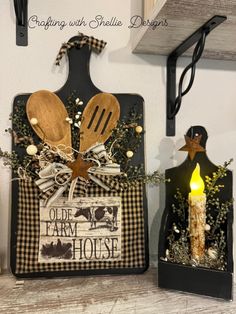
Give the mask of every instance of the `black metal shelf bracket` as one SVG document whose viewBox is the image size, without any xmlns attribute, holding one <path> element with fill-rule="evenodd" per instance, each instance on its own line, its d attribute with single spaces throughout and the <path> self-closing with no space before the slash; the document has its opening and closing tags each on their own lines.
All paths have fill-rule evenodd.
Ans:
<svg viewBox="0 0 236 314">
<path fill-rule="evenodd" d="M 28 22 L 27 24 L 28 16 L 28 0 L 14 0 L 14 6 L 16 18 L 16 45 L 21 46 L 27 46 L 28 44 Z"/>
<path fill-rule="evenodd" d="M 181 106 L 182 101 L 182 97 L 187 94 L 190 90 L 193 84 L 195 76 L 196 64 L 200 59 L 204 50 L 206 37 L 212 30 L 225 21 L 228 17 L 216 15 L 207 22 L 195 32 L 190 36 L 182 43 L 168 56 L 167 63 L 167 110 L 166 133 L 167 136 L 175 136 L 175 119 L 178 112 Z M 193 53 L 191 62 L 183 71 L 181 75 L 178 87 L 178 94 L 176 98 L 176 73 L 177 61 L 180 56 L 191 47 L 194 45 L 196 43 Z M 183 92 L 183 83 L 185 76 L 190 69 L 191 71 L 190 80 L 187 87 Z"/>
</svg>

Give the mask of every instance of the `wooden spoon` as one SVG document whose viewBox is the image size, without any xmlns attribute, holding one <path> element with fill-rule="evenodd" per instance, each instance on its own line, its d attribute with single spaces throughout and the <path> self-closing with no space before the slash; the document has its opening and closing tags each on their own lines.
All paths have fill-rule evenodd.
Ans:
<svg viewBox="0 0 236 314">
<path fill-rule="evenodd" d="M 83 112 L 81 121 L 80 136 L 80 152 L 84 152 L 92 146 L 97 143 L 104 143 L 110 136 L 113 130 L 116 126 L 120 116 L 120 106 L 118 101 L 116 97 L 111 94 L 107 93 L 99 93 L 90 99 Z"/>
<path fill-rule="evenodd" d="M 39 90 L 41 91 L 34 92 L 29 98 L 26 105 L 26 110 L 28 119 L 31 125 L 35 132 L 39 137 L 44 142 L 52 146 L 53 149 L 57 147 L 66 154 L 72 154 L 71 131 L 70 125 L 66 119 L 68 115 L 67 111 L 64 105 L 60 99 L 57 95 L 49 91 L 45 90 Z M 32 124 L 32 118 L 36 118 L 37 124 Z"/>
</svg>

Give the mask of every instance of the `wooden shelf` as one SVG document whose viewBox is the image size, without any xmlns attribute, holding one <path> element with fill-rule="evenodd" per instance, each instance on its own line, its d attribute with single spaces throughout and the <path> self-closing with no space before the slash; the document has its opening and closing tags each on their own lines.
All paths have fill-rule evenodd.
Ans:
<svg viewBox="0 0 236 314">
<path fill-rule="evenodd" d="M 168 23 L 168 26 L 158 26 L 154 31 L 151 26 L 142 26 L 132 41 L 132 49 L 133 53 L 157 54 L 162 55 L 168 55 L 180 44 L 206 22 L 215 15 L 227 16 L 227 20 L 211 32 L 207 37 L 205 49 L 203 54 L 203 58 L 230 60 L 236 60 L 236 0 L 200 0 L 196 1 L 188 0 L 157 0 L 154 6 L 152 13 L 149 18 L 150 21 L 155 20 L 161 21 L 166 19 Z M 183 55 L 190 56 L 192 49 L 190 49 Z"/>
</svg>

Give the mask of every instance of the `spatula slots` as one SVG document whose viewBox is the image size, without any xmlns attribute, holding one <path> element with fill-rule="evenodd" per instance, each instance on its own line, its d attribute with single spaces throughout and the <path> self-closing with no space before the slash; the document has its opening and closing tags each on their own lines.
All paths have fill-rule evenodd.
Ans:
<svg viewBox="0 0 236 314">
<path fill-rule="evenodd" d="M 111 94 L 107 93 L 99 93 L 90 99 L 90 100 L 86 106 L 83 113 L 80 131 L 80 152 L 84 152 L 97 143 L 104 143 L 109 137 L 116 126 L 120 116 L 120 106 L 118 101 L 116 97 Z"/>
</svg>

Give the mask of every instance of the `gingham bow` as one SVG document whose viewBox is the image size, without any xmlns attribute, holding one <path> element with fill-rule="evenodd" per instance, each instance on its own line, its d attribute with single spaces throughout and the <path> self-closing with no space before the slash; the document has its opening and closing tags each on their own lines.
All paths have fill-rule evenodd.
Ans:
<svg viewBox="0 0 236 314">
<path fill-rule="evenodd" d="M 55 63 L 56 65 L 60 65 L 60 62 L 63 57 L 67 52 L 69 50 L 74 47 L 78 48 L 82 48 L 85 45 L 89 45 L 91 49 L 92 49 L 97 53 L 101 53 L 102 49 L 103 50 L 107 43 L 105 41 L 97 39 L 92 36 L 87 36 L 81 33 L 79 33 L 80 39 L 76 40 L 72 42 L 69 41 L 65 43 L 63 43 L 56 58 L 56 62 Z"/>
<path fill-rule="evenodd" d="M 69 190 L 68 200 L 72 199 L 76 185 L 79 187 L 80 196 L 85 196 L 87 188 L 86 189 L 87 183 L 83 178 L 79 177 L 72 181 L 71 182 L 72 170 L 64 164 L 53 162 L 53 155 L 46 150 L 42 152 L 41 160 L 42 170 L 38 172 L 39 178 L 35 183 L 41 191 L 40 197 L 45 201 L 45 205 L 49 206 L 65 192 Z M 89 168 L 89 177 L 94 183 L 107 191 L 114 190 L 119 190 L 121 186 L 118 178 L 121 174 L 119 165 L 111 162 L 105 148 L 104 144 L 96 144 L 87 152 L 94 158 L 90 159 L 96 161 L 100 165 Z"/>
<path fill-rule="evenodd" d="M 71 182 L 71 169 L 66 166 L 59 163 L 52 163 L 39 172 L 40 179 L 36 180 L 36 184 L 41 191 L 40 198 L 44 201 L 44 205 L 48 207 L 54 202 L 65 192 L 69 190 L 69 194 L 68 199 L 72 199 L 76 185 L 78 185 L 79 196 L 82 197 L 86 196 L 87 192 L 87 184 L 85 180 L 80 177 L 75 180 Z M 111 189 L 116 190 L 122 189 L 122 184 L 119 182 L 117 177 L 102 175 L 94 174 L 91 179 L 98 185 L 108 191 Z"/>
</svg>

